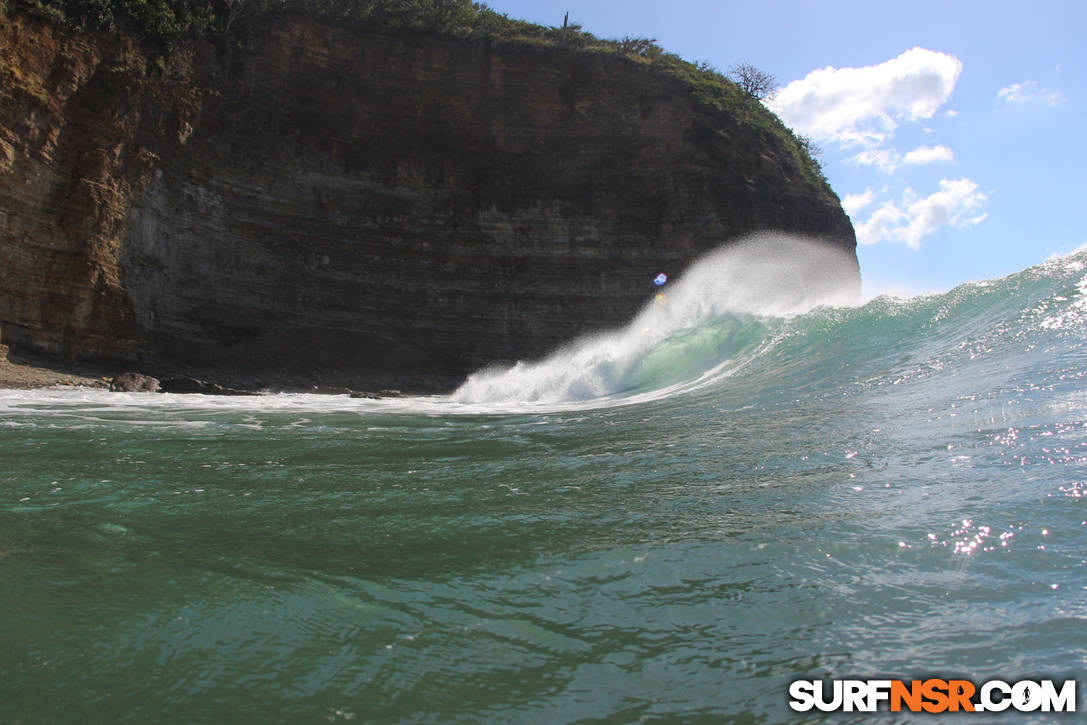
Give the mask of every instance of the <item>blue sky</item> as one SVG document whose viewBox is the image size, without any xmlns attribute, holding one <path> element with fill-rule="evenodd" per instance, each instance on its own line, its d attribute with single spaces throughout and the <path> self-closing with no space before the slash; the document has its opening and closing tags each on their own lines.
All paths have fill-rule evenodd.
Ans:
<svg viewBox="0 0 1087 725">
<path fill-rule="evenodd" d="M 561 25 L 564 13 L 598 37 L 654 37 L 665 49 L 693 61 L 704 61 L 723 71 L 738 62 L 748 62 L 776 76 L 781 88 L 774 101 L 777 112 L 797 131 L 813 138 L 823 149 L 824 171 L 850 214 L 862 244 L 858 248 L 866 296 L 885 291 L 903 295 L 948 289 L 960 282 L 1003 276 L 1087 244 L 1087 227 L 1080 220 L 1087 203 L 1087 0 L 1035 3 L 912 0 L 908 2 L 710 2 L 706 0 L 585 0 L 575 3 L 552 0 L 494 0 L 486 4 L 499 12 L 547 25 Z"/>
</svg>

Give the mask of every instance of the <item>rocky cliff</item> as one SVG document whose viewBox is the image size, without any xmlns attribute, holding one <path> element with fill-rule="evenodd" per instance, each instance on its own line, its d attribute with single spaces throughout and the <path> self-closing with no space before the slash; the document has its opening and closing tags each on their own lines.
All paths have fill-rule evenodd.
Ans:
<svg viewBox="0 0 1087 725">
<path fill-rule="evenodd" d="M 766 228 L 807 233 L 854 251 L 855 234 L 837 199 L 784 138 L 762 123 L 710 104 L 682 80 L 626 57 L 535 45 L 458 40 L 437 35 L 351 30 L 295 16 L 268 23 L 250 51 L 228 54 L 208 43 L 188 43 L 157 68 L 137 41 L 121 33 L 70 33 L 8 12 L 0 16 L 0 325 L 4 343 L 71 360 L 106 360 L 152 372 L 185 373 L 221 379 L 429 389 L 447 388 L 481 365 L 539 355 L 582 332 L 623 323 L 646 301 L 654 274 L 680 272 L 695 256 L 743 232 Z"/>
</svg>

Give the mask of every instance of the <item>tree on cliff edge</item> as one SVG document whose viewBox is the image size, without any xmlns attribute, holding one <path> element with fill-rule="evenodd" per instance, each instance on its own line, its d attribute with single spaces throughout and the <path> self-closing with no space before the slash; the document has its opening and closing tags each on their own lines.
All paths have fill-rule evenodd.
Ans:
<svg viewBox="0 0 1087 725">
<path fill-rule="evenodd" d="M 729 70 L 728 77 L 740 86 L 744 93 L 756 100 L 761 100 L 775 90 L 777 86 L 777 79 L 772 75 L 748 63 L 734 64 Z"/>
</svg>

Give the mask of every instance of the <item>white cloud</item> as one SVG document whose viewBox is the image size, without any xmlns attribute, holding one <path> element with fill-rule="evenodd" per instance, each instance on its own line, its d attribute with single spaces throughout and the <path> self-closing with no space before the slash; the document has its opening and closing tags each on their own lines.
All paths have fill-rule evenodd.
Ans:
<svg viewBox="0 0 1087 725">
<path fill-rule="evenodd" d="M 765 102 L 787 124 L 801 133 L 824 142 L 831 141 L 844 146 L 877 147 L 893 135 L 899 121 L 906 119 L 913 121 L 931 118 L 950 97 L 962 68 L 962 63 L 952 55 L 916 47 L 885 63 L 859 68 L 825 68 L 811 72 L 804 78 L 790 83 Z"/>
<path fill-rule="evenodd" d="M 1062 99 L 1061 95 L 1056 91 L 1040 87 L 1037 81 L 1030 80 L 1000 88 L 997 94 L 998 99 L 1011 104 L 1041 103 L 1052 106 L 1058 105 Z"/>
<path fill-rule="evenodd" d="M 889 202 L 885 202 L 877 211 L 872 214 L 866 222 L 854 225 L 856 231 L 858 243 L 862 245 L 867 245 L 895 239 L 892 233 L 895 229 L 902 227 L 906 216 L 898 207 Z"/>
<path fill-rule="evenodd" d="M 911 189 L 906 189 L 901 206 L 886 201 L 864 222 L 855 226 L 859 244 L 872 244 L 883 241 L 893 241 L 902 242 L 915 249 L 919 249 L 921 240 L 943 226 L 965 227 L 978 224 L 986 218 L 987 214 L 979 212 L 987 199 L 972 180 L 964 178 L 956 180 L 943 180 L 939 182 L 940 190 L 926 197 L 921 197 Z M 868 200 L 860 209 L 872 202 Z M 864 199 L 866 192 L 859 199 Z"/>
<path fill-rule="evenodd" d="M 905 154 L 902 160 L 903 164 L 926 164 L 938 162 L 950 162 L 954 160 L 954 156 L 952 150 L 945 146 L 941 145 L 934 147 L 923 145 Z"/>
<path fill-rule="evenodd" d="M 871 166 L 877 167 L 886 173 L 892 173 L 897 166 L 901 158 L 897 152 L 889 149 L 865 149 L 847 160 L 847 161 L 856 165 Z"/>
<path fill-rule="evenodd" d="M 954 160 L 953 151 L 949 148 L 943 145 L 932 147 L 925 144 L 903 155 L 893 149 L 877 148 L 865 149 L 846 160 L 850 163 L 860 166 L 873 166 L 888 174 L 893 173 L 902 164 L 919 165 L 945 161 L 949 162 Z"/>
<path fill-rule="evenodd" d="M 847 194 L 842 200 L 842 206 L 844 210 L 851 218 L 857 215 L 863 209 L 868 207 L 875 200 L 875 194 L 871 189 L 867 189 L 861 194 Z"/>
<path fill-rule="evenodd" d="M 823 68 L 785 86 L 764 103 L 801 135 L 851 151 L 847 162 L 857 166 L 869 166 L 891 175 L 902 166 L 954 162 L 954 153 L 947 145 L 925 144 L 903 153 L 889 143 L 900 124 L 938 118 L 954 118 L 958 113 L 946 107 L 962 70 L 962 63 L 953 55 L 916 47 L 884 63 L 858 68 Z M 886 241 L 900 242 L 918 250 L 923 239 L 944 227 L 966 227 L 981 223 L 987 216 L 983 211 L 987 198 L 969 178 L 939 181 L 939 189 L 925 197 L 908 187 L 899 200 L 889 197 L 887 189 L 844 195 L 842 207 L 853 220 L 859 244 L 869 244 Z"/>
</svg>

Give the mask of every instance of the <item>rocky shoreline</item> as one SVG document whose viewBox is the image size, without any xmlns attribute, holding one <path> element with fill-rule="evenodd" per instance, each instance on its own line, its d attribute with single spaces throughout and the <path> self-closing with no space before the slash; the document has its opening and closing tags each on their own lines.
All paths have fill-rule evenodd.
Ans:
<svg viewBox="0 0 1087 725">
<path fill-rule="evenodd" d="M 103 371 L 77 365 L 65 367 L 47 366 L 40 361 L 21 358 L 9 358 L 4 349 L 0 349 L 0 389 L 32 389 L 66 387 L 108 388 L 111 377 Z"/>
<path fill-rule="evenodd" d="M 277 393 L 299 393 L 345 395 L 355 398 L 376 399 L 401 396 L 400 390 L 386 389 L 377 392 L 355 390 L 348 388 L 298 385 L 269 388 L 250 386 L 232 386 L 185 376 L 166 377 L 162 379 L 131 372 L 112 373 L 108 368 L 74 364 L 61 364 L 50 360 L 9 355 L 6 347 L 0 344 L 0 389 L 47 389 L 80 388 L 106 389 L 116 392 L 148 392 L 161 393 L 248 396 Z"/>
</svg>

